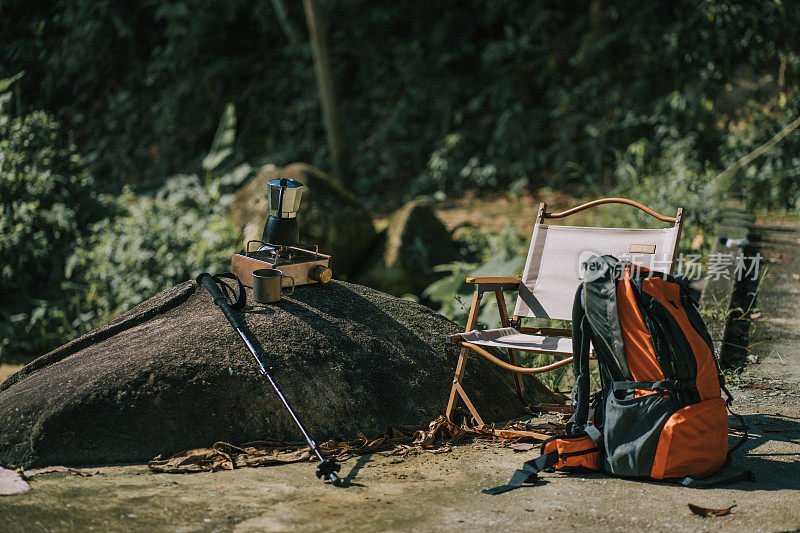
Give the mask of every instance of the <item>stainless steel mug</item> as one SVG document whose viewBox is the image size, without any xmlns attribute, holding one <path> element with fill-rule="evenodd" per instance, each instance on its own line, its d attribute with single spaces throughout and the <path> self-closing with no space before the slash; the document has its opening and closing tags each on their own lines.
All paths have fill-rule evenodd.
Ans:
<svg viewBox="0 0 800 533">
<path fill-rule="evenodd" d="M 268 268 L 266 269 L 260 269 L 253 271 L 253 295 L 256 302 L 261 303 L 274 303 L 280 301 L 282 292 L 281 287 L 282 278 L 289 278 L 291 281 L 291 289 L 289 294 L 294 293 L 295 284 L 294 279 L 290 276 L 282 274 L 282 270 Z"/>
</svg>

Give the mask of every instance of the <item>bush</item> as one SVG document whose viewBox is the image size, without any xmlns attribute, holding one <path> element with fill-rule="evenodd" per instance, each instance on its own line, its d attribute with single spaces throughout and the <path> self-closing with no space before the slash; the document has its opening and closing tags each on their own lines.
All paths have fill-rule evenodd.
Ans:
<svg viewBox="0 0 800 533">
<path fill-rule="evenodd" d="M 100 215 L 101 205 L 96 198 L 94 181 L 85 170 L 81 158 L 61 133 L 59 125 L 50 114 L 35 112 L 21 117 L 14 117 L 0 113 L 0 359 L 41 351 L 53 346 L 68 331 L 72 332 L 71 287 L 64 283 L 64 261 L 73 251 L 75 242 Z"/>
<path fill-rule="evenodd" d="M 714 179 L 716 172 L 702 163 L 696 148 L 696 136 L 688 135 L 679 139 L 666 139 L 657 144 L 646 139 L 640 139 L 616 154 L 614 195 L 634 199 L 664 214 L 674 216 L 676 207 L 683 207 L 685 211 L 684 226 L 679 251 L 688 252 L 694 236 L 700 233 L 707 237 L 713 235 L 724 191 Z M 663 228 L 663 224 L 637 209 L 623 209 L 618 211 L 619 218 L 613 222 L 621 226 L 643 227 L 648 225 Z M 711 243 L 705 238 L 703 251 L 707 251 Z"/>
<path fill-rule="evenodd" d="M 24 361 L 60 345 L 127 310 L 156 293 L 198 275 L 202 270 L 225 271 L 237 243 L 237 234 L 229 217 L 233 193 L 253 173 L 250 165 L 242 165 L 225 174 L 217 175 L 216 170 L 227 156 L 235 134 L 235 114 L 232 106 L 228 106 L 205 166 L 206 176 L 203 181 L 196 175 L 172 175 L 154 194 L 138 196 L 127 190 L 118 197 L 99 197 L 93 180 L 74 147 L 65 140 L 58 123 L 46 113 L 36 112 L 17 118 L 0 113 L 0 361 Z"/>
<path fill-rule="evenodd" d="M 464 188 L 540 187 L 612 186 L 617 153 L 644 137 L 661 149 L 661 140 L 694 134 L 698 160 L 719 168 L 730 154 L 718 148 L 745 105 L 730 98 L 766 76 L 777 77 L 785 99 L 796 102 L 800 59 L 796 52 L 800 10 L 794 2 L 729 0 L 638 2 L 632 0 L 577 2 L 484 0 L 405 2 L 333 0 L 322 3 L 346 142 L 350 148 L 352 185 L 360 193 L 399 203 L 404 196 L 441 191 L 457 196 Z M 187 0 L 124 2 L 105 0 L 54 0 L 45 7 L 25 0 L 7 0 L 0 9 L 0 71 L 27 71 L 22 83 L 23 104 L 54 111 L 89 154 L 105 183 L 160 184 L 163 178 L 198 161 L 212 136 L 222 102 L 233 102 L 243 119 L 237 149 L 244 160 L 264 157 L 278 165 L 298 160 L 330 168 L 308 44 L 288 42 L 270 2 Z M 286 2 L 290 22 L 305 36 L 302 2 Z M 782 159 L 770 168 L 791 168 L 790 156 L 774 152 L 763 160 Z M 750 95 L 761 105 L 769 102 L 767 93 Z"/>
<path fill-rule="evenodd" d="M 68 263 L 67 274 L 83 285 L 87 304 L 96 311 L 93 323 L 105 321 L 124 312 L 158 292 L 195 277 L 204 271 L 216 272 L 229 270 L 230 258 L 239 244 L 237 233 L 228 214 L 233 190 L 251 175 L 251 168 L 245 164 L 231 173 L 204 183 L 195 175 L 172 176 L 155 195 L 137 196 L 128 190 L 117 199 L 121 214 L 115 218 L 103 220 L 94 226 L 91 233 L 83 239 Z"/>
<path fill-rule="evenodd" d="M 465 327 L 474 286 L 465 283 L 466 276 L 519 276 L 523 269 L 529 242 L 519 234 L 513 225 L 509 224 L 498 234 L 485 234 L 473 229 L 465 233 L 461 238 L 464 249 L 473 252 L 466 259 L 435 267 L 435 271 L 447 273 L 447 275 L 429 285 L 421 295 L 438 307 L 440 313 Z M 482 306 L 478 321 L 480 327 L 499 327 L 500 321 L 496 302 L 490 298 Z M 515 293 L 506 298 L 507 308 L 513 309 Z"/>
</svg>

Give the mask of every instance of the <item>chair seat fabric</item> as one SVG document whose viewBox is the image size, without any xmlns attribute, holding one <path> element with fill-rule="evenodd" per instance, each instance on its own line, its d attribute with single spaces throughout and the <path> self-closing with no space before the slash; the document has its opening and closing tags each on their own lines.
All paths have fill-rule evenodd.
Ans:
<svg viewBox="0 0 800 533">
<path fill-rule="evenodd" d="M 460 334 L 462 340 L 478 345 L 509 349 L 566 355 L 572 355 L 572 338 L 565 337 L 545 336 L 524 334 L 512 327 L 485 330 L 474 330 Z"/>
</svg>

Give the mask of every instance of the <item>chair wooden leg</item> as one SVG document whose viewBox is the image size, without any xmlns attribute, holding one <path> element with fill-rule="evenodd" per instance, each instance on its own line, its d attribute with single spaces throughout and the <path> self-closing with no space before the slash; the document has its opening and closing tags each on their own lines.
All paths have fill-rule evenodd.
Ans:
<svg viewBox="0 0 800 533">
<path fill-rule="evenodd" d="M 525 388 L 522 375 L 514 371 L 512 375 L 517 393 L 519 398 L 526 410 L 530 407 L 530 403 L 525 393 Z M 495 296 L 499 311 L 502 325 L 504 327 L 509 327 L 510 323 L 507 308 L 505 302 L 504 296 L 502 291 L 495 291 Z M 519 366 L 519 362 L 517 358 L 515 350 L 509 349 L 507 350 L 510 363 L 516 366 Z"/>
<path fill-rule="evenodd" d="M 474 419 L 477 426 L 480 427 L 486 426 L 484 422 L 469 398 L 466 392 L 460 383 L 457 382 L 453 384 L 457 389 L 458 393 L 472 415 Z"/>
<path fill-rule="evenodd" d="M 477 427 L 487 427 L 463 387 L 462 382 L 465 371 L 467 358 L 470 350 L 462 346 L 456 367 L 445 416 L 451 423 L 455 423 L 453 419 L 459 399 L 463 402 L 474 419 Z M 549 397 L 555 403 L 531 405 L 525 393 L 525 389 L 521 374 L 517 372 L 512 372 L 517 393 L 526 409 L 532 412 L 543 411 L 549 411 L 568 412 L 572 410 L 566 403 L 564 396 L 552 391 L 534 376 L 530 376 L 535 387 Z M 481 293 L 476 290 L 473 296 L 465 332 L 471 331 L 475 328 L 481 301 Z M 500 313 L 501 321 L 504 327 L 508 327 L 510 323 L 502 291 L 494 291 Z M 515 432 L 520 436 L 534 436 L 532 432 L 516 432 L 509 430 L 493 430 L 493 433 L 498 434 L 502 431 L 505 437 Z M 516 350 L 508 350 L 510 363 L 519 366 Z"/>
<path fill-rule="evenodd" d="M 530 407 L 530 402 L 526 395 L 524 383 L 521 374 L 517 372 L 512 372 L 513 379 L 518 396 L 523 405 L 527 411 Z M 510 363 L 516 366 L 521 366 L 515 350 L 509 349 L 507 350 Z"/>
<path fill-rule="evenodd" d="M 525 393 L 525 389 L 521 373 L 512 373 L 517 393 L 526 410 L 533 411 L 537 411 L 532 406 Z M 551 398 L 559 408 L 566 403 L 563 396 L 553 391 L 542 383 L 535 376 L 530 376 L 536 388 Z M 503 326 L 507 328 L 510 324 L 509 318 L 502 291 L 496 291 L 495 294 Z M 510 363 L 516 366 L 520 366 L 515 350 L 507 349 Z"/>
<path fill-rule="evenodd" d="M 466 362 L 469 350 L 462 346 L 455 372 L 445 416 L 452 424 L 453 416 L 459 397 L 463 399 L 474 417 L 477 413 L 472 405 L 461 385 L 461 381 L 465 372 Z M 465 332 L 473 331 L 477 323 L 477 318 L 481 300 L 481 293 L 476 290 L 473 297 Z M 480 418 L 481 417 L 476 417 L 476 421 Z"/>
<path fill-rule="evenodd" d="M 450 422 L 454 422 L 452 416 L 458 401 L 460 394 L 460 385 L 465 369 L 467 356 L 469 350 L 466 348 L 461 348 L 451 389 L 445 416 Z"/>
</svg>

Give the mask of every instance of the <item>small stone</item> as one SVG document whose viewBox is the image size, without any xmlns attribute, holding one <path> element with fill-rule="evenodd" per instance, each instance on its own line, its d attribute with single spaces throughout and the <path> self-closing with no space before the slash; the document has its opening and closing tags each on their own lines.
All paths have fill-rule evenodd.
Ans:
<svg viewBox="0 0 800 533">
<path fill-rule="evenodd" d="M 30 490 L 30 485 L 22 478 L 18 472 L 0 467 L 0 495 L 8 495 L 19 494 L 27 492 Z"/>
</svg>

